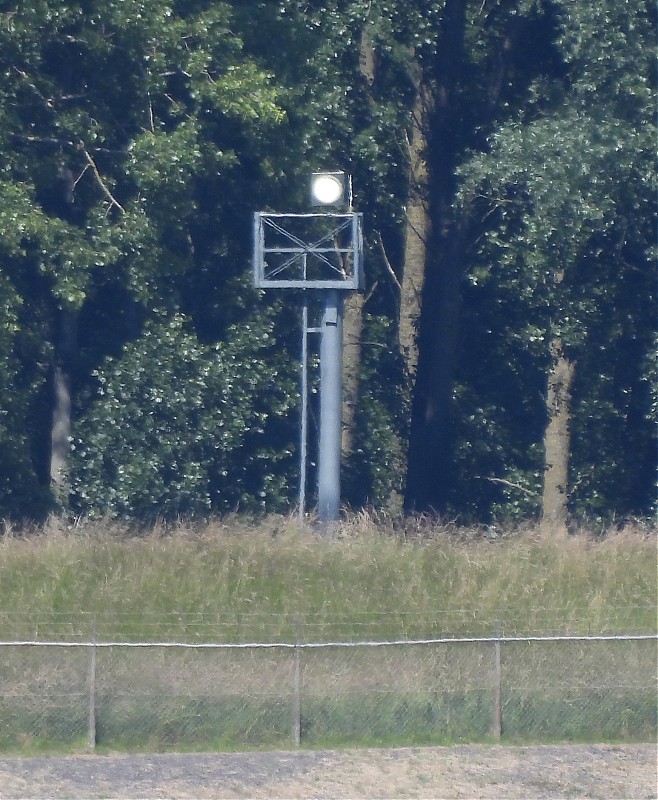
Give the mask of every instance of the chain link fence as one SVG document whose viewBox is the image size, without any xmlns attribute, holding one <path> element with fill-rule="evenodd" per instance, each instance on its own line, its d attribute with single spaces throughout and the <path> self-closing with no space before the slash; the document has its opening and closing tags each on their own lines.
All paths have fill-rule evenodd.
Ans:
<svg viewBox="0 0 658 800">
<path fill-rule="evenodd" d="M 0 751 L 98 747 L 135 750 L 188 749 L 209 750 L 259 747 L 286 748 L 292 745 L 405 744 L 498 741 L 654 741 L 657 733 L 656 679 L 657 635 L 632 634 L 519 636 L 502 633 L 487 636 L 330 640 L 326 625 L 321 636 L 308 638 L 315 630 L 297 622 L 288 640 L 235 641 L 200 639 L 206 628 L 185 640 L 145 641 L 99 637 L 95 621 L 87 627 L 59 622 L 22 635 L 0 641 Z"/>
</svg>

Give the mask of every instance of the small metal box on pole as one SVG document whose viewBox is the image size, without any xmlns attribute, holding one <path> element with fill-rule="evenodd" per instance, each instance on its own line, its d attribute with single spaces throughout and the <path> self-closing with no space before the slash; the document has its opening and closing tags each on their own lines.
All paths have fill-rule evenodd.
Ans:
<svg viewBox="0 0 658 800">
<path fill-rule="evenodd" d="M 305 513 L 307 402 L 307 336 L 309 332 L 320 332 L 320 426 L 318 468 L 318 515 L 321 523 L 338 520 L 340 508 L 340 464 L 342 397 L 342 330 L 344 293 L 363 289 L 362 243 L 362 215 L 351 211 L 351 182 L 343 172 L 313 173 L 311 188 L 311 204 L 322 207 L 348 207 L 347 211 L 337 210 L 290 214 L 256 212 L 254 216 L 254 286 L 264 289 L 296 289 L 302 293 L 302 420 L 300 438 L 300 515 Z M 323 306 L 320 328 L 308 328 L 308 298 L 309 292 L 319 297 Z"/>
</svg>

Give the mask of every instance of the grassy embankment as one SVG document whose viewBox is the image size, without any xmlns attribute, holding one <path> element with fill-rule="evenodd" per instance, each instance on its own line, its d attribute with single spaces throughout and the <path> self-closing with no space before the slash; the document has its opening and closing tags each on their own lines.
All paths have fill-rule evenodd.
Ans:
<svg viewBox="0 0 658 800">
<path fill-rule="evenodd" d="M 501 626 L 504 632 L 622 632 L 653 631 L 656 623 L 656 538 L 645 530 L 630 528 L 597 540 L 586 535 L 545 537 L 533 530 L 511 533 L 492 540 L 476 533 L 423 522 L 401 531 L 357 516 L 343 525 L 339 538 L 330 542 L 300 527 L 295 520 L 276 518 L 252 525 L 233 518 L 200 526 L 156 527 L 141 537 L 116 524 L 87 524 L 65 531 L 55 522 L 31 536 L 6 535 L 0 539 L 0 604 L 3 637 L 23 634 L 21 620 L 29 619 L 28 626 L 66 616 L 69 633 L 83 634 L 82 612 L 97 616 L 98 634 L 136 638 L 205 636 L 211 639 L 254 633 L 275 639 L 290 632 L 289 618 L 331 627 L 333 633 L 371 637 L 490 633 Z M 306 639 L 324 633 L 307 631 Z"/>
<path fill-rule="evenodd" d="M 174 529 L 154 528 L 143 536 L 114 524 L 81 525 L 68 531 L 52 525 L 28 536 L 6 533 L 0 542 L 0 639 L 89 640 L 94 629 L 98 641 L 279 642 L 305 642 L 502 634 L 548 634 L 655 633 L 656 624 L 656 536 L 638 528 L 614 532 L 605 537 L 540 535 L 537 531 L 512 532 L 492 540 L 476 532 L 414 522 L 399 530 L 391 521 L 354 517 L 343 525 L 338 539 L 327 541 L 290 519 L 272 518 L 252 526 L 236 518 Z M 292 651 L 120 651 L 100 651 L 96 706 L 99 743 L 121 748 L 280 746 L 290 743 Z M 409 648 L 303 651 L 302 740 L 307 744 L 486 740 L 492 727 L 493 654 L 488 645 L 459 645 L 445 649 Z M 504 646 L 501 670 L 503 733 L 513 739 L 644 739 L 655 735 L 654 642 Z M 9 689 L 22 682 L 23 710 L 15 695 L 0 747 L 35 746 L 40 740 L 74 746 L 86 729 L 88 656 L 84 648 L 76 652 L 36 648 L 31 652 L 33 680 L 26 682 L 26 654 L 10 647 L 0 679 Z M 79 708 L 51 708 L 46 724 L 41 706 L 30 711 L 27 700 L 48 685 L 51 697 L 65 696 L 75 682 L 82 683 Z"/>
</svg>

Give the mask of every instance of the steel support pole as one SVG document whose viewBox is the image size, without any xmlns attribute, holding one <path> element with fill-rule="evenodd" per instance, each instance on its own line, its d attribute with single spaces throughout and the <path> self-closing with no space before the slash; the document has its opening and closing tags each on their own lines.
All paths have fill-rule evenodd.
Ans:
<svg viewBox="0 0 658 800">
<path fill-rule="evenodd" d="M 307 467 L 308 411 L 308 299 L 304 295 L 302 309 L 302 342 L 301 365 L 301 414 L 300 437 L 300 470 L 298 503 L 300 520 L 305 518 L 306 500 Z"/>
<path fill-rule="evenodd" d="M 318 515 L 321 523 L 338 521 L 340 509 L 340 476 L 342 393 L 342 333 L 343 301 L 342 294 L 334 289 L 323 293 L 324 306 L 321 327 L 320 362 L 320 429 L 318 487 Z"/>
</svg>

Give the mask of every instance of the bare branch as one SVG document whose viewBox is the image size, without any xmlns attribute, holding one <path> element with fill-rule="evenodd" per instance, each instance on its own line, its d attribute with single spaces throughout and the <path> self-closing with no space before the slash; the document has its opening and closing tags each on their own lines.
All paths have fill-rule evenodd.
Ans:
<svg viewBox="0 0 658 800">
<path fill-rule="evenodd" d="M 369 292 L 365 295 L 363 303 L 364 307 L 367 304 L 372 297 L 378 285 L 379 281 L 377 279 L 373 284 Z"/>
<path fill-rule="evenodd" d="M 405 218 L 406 216 L 408 226 L 423 244 L 425 248 L 428 248 L 428 240 L 417 228 L 410 220 L 405 208 Z M 427 208 L 425 203 L 421 200 L 422 207 L 426 210 Z"/>
<path fill-rule="evenodd" d="M 82 151 L 92 170 L 99 186 L 112 206 L 114 206 L 119 209 L 123 213 L 125 213 L 125 209 L 121 205 L 114 197 L 103 180 L 97 167 L 93 159 L 87 150 L 82 146 Z"/>
<path fill-rule="evenodd" d="M 402 292 L 402 287 L 400 282 L 391 264 L 386 252 L 380 232 L 376 233 L 377 238 L 377 242 L 381 251 L 384 261 L 385 265 L 395 284 L 399 291 Z"/>
<path fill-rule="evenodd" d="M 88 163 L 82 170 L 78 177 L 75 180 L 72 185 L 72 189 L 75 190 L 75 188 L 86 172 L 90 167 Z"/>
<path fill-rule="evenodd" d="M 24 71 L 15 66 L 13 66 L 14 71 L 22 78 L 33 91 L 43 102 L 50 110 L 54 110 L 54 104 L 52 99 L 46 97 L 31 79 L 29 75 Z"/>
<path fill-rule="evenodd" d="M 80 150 L 80 144 L 70 140 L 61 138 L 19 134 L 20 133 L 11 133 L 10 136 L 15 143 L 49 145 L 59 148 L 68 148 L 76 150 Z M 89 152 L 96 153 L 103 153 L 117 155 L 126 155 L 127 149 L 115 149 L 95 146 L 87 148 Z"/>
<path fill-rule="evenodd" d="M 476 476 L 481 479 L 496 483 L 502 484 L 507 486 L 511 488 L 515 488 L 529 496 L 534 497 L 538 497 L 539 493 L 535 491 L 530 490 L 523 486 L 517 483 L 504 479 L 495 477 L 487 476 Z"/>
</svg>

